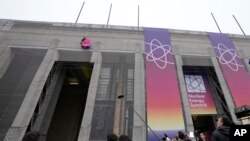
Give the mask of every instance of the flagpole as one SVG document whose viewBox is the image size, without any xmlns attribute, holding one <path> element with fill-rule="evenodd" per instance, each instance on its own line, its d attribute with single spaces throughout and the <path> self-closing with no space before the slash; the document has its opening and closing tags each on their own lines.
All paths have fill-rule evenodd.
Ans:
<svg viewBox="0 0 250 141">
<path fill-rule="evenodd" d="M 77 23 L 81 13 L 84 5 L 85 3 L 84 1 L 83 3 L 80 10 L 77 18 L 75 22 L 74 27 L 74 29 Z"/>
<path fill-rule="evenodd" d="M 106 27 L 107 28 L 108 28 L 109 22 L 110 17 L 112 8 L 112 4 L 111 2 L 109 13 L 107 22 Z"/>
<path fill-rule="evenodd" d="M 241 30 L 244 36 L 246 36 L 246 35 L 239 23 L 234 15 L 233 16 L 233 17 Z"/>
<path fill-rule="evenodd" d="M 222 33 L 216 20 L 212 12 L 211 13 L 211 14 L 213 18 L 214 22 L 215 22 L 217 27 L 220 32 L 221 33 Z"/>
<path fill-rule="evenodd" d="M 140 16 L 139 18 L 140 14 L 139 11 L 140 13 L 140 9 L 139 8 L 140 8 L 138 4 L 138 29 L 139 31 L 139 23 L 140 21 L 139 20 Z"/>
</svg>

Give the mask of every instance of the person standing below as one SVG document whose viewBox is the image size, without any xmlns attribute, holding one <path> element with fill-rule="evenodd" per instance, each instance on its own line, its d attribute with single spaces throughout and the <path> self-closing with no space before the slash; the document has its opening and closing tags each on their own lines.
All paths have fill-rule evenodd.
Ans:
<svg viewBox="0 0 250 141">
<path fill-rule="evenodd" d="M 120 135 L 119 137 L 119 141 L 132 141 L 129 136 L 125 135 Z"/>
<path fill-rule="evenodd" d="M 173 139 L 171 140 L 174 141 L 185 141 L 186 136 L 182 131 L 178 131 L 177 134 L 177 136 Z"/>
<path fill-rule="evenodd" d="M 189 136 L 188 133 L 185 133 L 185 136 L 184 141 L 192 141 Z"/>
<path fill-rule="evenodd" d="M 107 141 L 118 141 L 118 136 L 117 135 L 112 133 L 113 134 L 107 134 Z"/>
<path fill-rule="evenodd" d="M 214 131 L 213 131 L 211 139 L 211 141 L 229 141 L 230 139 L 230 126 L 232 123 L 229 117 L 228 117 L 224 115 L 222 116 L 220 116 L 217 120 L 216 126 L 216 130 Z"/>
<path fill-rule="evenodd" d="M 205 133 L 203 132 L 201 132 L 199 137 L 198 141 L 208 141 Z"/>
</svg>

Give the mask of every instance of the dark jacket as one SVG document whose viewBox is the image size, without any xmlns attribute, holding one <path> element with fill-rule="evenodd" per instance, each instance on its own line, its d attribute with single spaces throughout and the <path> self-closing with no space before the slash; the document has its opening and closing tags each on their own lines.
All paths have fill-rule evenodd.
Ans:
<svg viewBox="0 0 250 141">
<path fill-rule="evenodd" d="M 230 128 L 226 126 L 222 126 L 218 128 L 212 133 L 211 141 L 229 141 L 230 139 Z"/>
</svg>

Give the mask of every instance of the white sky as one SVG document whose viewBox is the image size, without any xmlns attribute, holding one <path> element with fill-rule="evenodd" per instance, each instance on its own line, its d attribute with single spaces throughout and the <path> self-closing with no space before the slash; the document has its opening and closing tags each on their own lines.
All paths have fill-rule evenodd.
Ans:
<svg viewBox="0 0 250 141">
<path fill-rule="evenodd" d="M 112 6 L 111 16 L 109 21 L 109 25 L 137 26 L 138 6 L 140 4 L 140 26 L 147 27 L 155 27 L 177 29 L 202 31 L 219 32 L 211 15 L 211 11 L 213 13 L 223 33 L 242 34 L 240 29 L 234 19 L 232 15 L 236 17 L 246 34 L 250 36 L 250 0 L 0 0 L 0 19 L 9 19 L 30 20 L 39 21 L 62 22 L 66 22 L 75 23 L 77 17 L 83 1 L 85 2 L 81 15 L 77 23 L 103 24 L 107 24 L 108 16 L 109 12 L 111 2 Z"/>
</svg>

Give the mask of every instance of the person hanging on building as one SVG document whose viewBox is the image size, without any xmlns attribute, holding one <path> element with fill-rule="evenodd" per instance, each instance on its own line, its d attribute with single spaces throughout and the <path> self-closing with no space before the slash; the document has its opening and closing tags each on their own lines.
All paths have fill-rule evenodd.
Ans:
<svg viewBox="0 0 250 141">
<path fill-rule="evenodd" d="M 83 46 L 81 47 L 85 49 L 89 48 L 91 44 L 91 40 L 86 38 L 87 37 L 83 37 L 82 41 L 81 39 L 80 45 Z"/>
<path fill-rule="evenodd" d="M 86 37 L 83 37 L 80 43 L 80 44 L 83 48 L 84 42 L 86 39 Z"/>
<path fill-rule="evenodd" d="M 82 37 L 84 38 L 80 41 L 83 42 L 86 38 L 87 37 Z"/>
<path fill-rule="evenodd" d="M 231 120 L 228 116 L 224 115 L 221 116 L 220 115 L 216 122 L 216 129 L 217 130 L 213 131 L 211 138 L 211 141 L 229 141 L 230 139 L 230 125 L 232 125 L 232 121 Z"/>
</svg>

